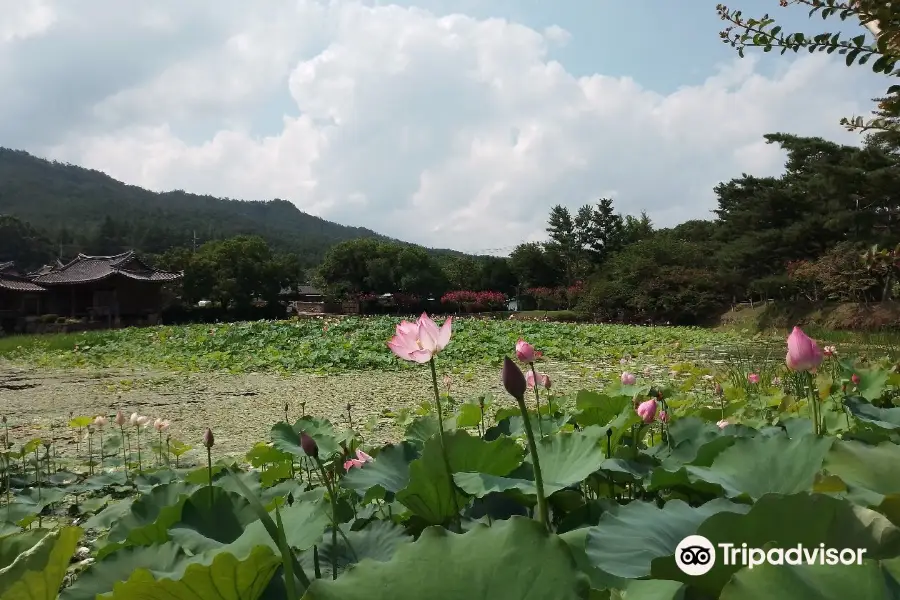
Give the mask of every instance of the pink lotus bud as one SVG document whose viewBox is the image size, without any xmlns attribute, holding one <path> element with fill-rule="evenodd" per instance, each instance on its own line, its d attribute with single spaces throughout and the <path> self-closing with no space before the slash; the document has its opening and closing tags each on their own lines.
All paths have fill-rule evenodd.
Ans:
<svg viewBox="0 0 900 600">
<path fill-rule="evenodd" d="M 93 424 L 96 428 L 101 429 L 102 429 L 106 426 L 107 422 L 107 418 L 104 416 L 97 416 L 94 420 Z"/>
<path fill-rule="evenodd" d="M 551 388 L 551 381 L 549 375 L 545 374 L 540 374 L 539 377 L 544 388 L 548 390 Z"/>
<path fill-rule="evenodd" d="M 140 416 L 137 412 L 135 412 L 130 415 L 129 421 L 130 425 L 135 427 L 138 426 L 138 423 Z"/>
<path fill-rule="evenodd" d="M 529 363 L 534 362 L 535 358 L 535 351 L 534 347 L 523 339 L 518 339 L 515 349 L 517 358 L 522 362 Z"/>
<path fill-rule="evenodd" d="M 858 385 L 860 382 L 860 378 L 858 374 L 854 373 L 851 377 L 851 380 L 854 385 Z"/>
<path fill-rule="evenodd" d="M 623 385 L 634 385 L 636 382 L 636 376 L 632 373 L 626 371 L 621 374 L 620 380 Z"/>
<path fill-rule="evenodd" d="M 798 327 L 794 327 L 787 340 L 786 366 L 793 371 L 812 371 L 820 365 L 823 359 L 823 353 L 819 348 L 815 341 L 810 338 Z"/>
<path fill-rule="evenodd" d="M 121 427 L 124 426 L 125 422 L 126 422 L 126 418 L 124 414 L 120 408 L 117 412 L 115 419 L 115 423 Z"/>
<path fill-rule="evenodd" d="M 518 366 L 505 356 L 501 374 L 501 381 L 504 387 L 509 394 L 518 400 L 523 400 L 526 389 L 527 389 L 526 378 Z"/>
<path fill-rule="evenodd" d="M 452 383 L 452 379 L 450 375 L 446 373 L 443 377 L 443 381 L 445 388 L 450 389 Z"/>
<path fill-rule="evenodd" d="M 721 429 L 723 429 L 729 425 L 730 425 L 730 421 L 722 419 L 724 420 L 722 420 L 718 421 L 717 426 Z"/>
<path fill-rule="evenodd" d="M 658 404 L 656 398 L 652 398 L 640 404 L 637 409 L 637 413 L 644 423 L 651 423 L 654 419 L 656 415 Z"/>
<path fill-rule="evenodd" d="M 664 423 L 668 423 L 670 419 L 668 412 L 664 410 L 663 410 L 659 412 L 658 418 L 660 422 Z"/>
<path fill-rule="evenodd" d="M 318 448 L 317 444 L 314 439 L 310 436 L 303 430 L 300 434 L 300 443 L 301 447 L 306 454 L 314 458 L 318 458 Z"/>
<path fill-rule="evenodd" d="M 760 375 L 756 373 L 749 373 L 747 377 L 749 383 L 752 384 L 758 384 L 760 381 Z"/>
<path fill-rule="evenodd" d="M 724 391 L 722 387 L 719 383 L 716 383 L 714 389 L 715 394 L 719 396 L 723 395 Z"/>
<path fill-rule="evenodd" d="M 203 439 L 203 444 L 207 449 L 211 448 L 214 444 L 214 437 L 213 433 L 209 427 L 204 434 Z"/>
</svg>

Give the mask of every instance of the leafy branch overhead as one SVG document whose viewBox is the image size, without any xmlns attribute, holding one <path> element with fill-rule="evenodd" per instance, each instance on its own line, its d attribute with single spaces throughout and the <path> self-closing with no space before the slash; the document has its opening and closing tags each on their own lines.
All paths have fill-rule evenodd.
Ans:
<svg viewBox="0 0 900 600">
<path fill-rule="evenodd" d="M 718 4 L 717 11 L 721 19 L 729 24 L 719 33 L 722 41 L 737 49 L 739 55 L 743 58 L 745 48 L 761 48 L 765 53 L 777 48 L 782 55 L 790 51 L 797 53 L 804 49 L 810 53 L 822 52 L 843 55 L 847 66 L 871 64 L 872 71 L 892 78 L 900 75 L 897 64 L 900 59 L 900 7 L 896 3 L 874 0 L 779 0 L 782 9 L 794 5 L 802 5 L 808 8 L 810 18 L 818 16 L 825 20 L 836 17 L 843 22 L 857 22 L 871 33 L 874 40 L 871 44 L 865 32 L 851 37 L 831 31 L 814 34 L 806 34 L 801 32 L 787 33 L 768 13 L 759 18 L 745 17 L 741 10 Z M 897 104 L 900 94 L 900 85 L 891 85 L 887 91 L 888 98 L 878 99 L 879 109 L 874 118 L 867 120 L 860 116 L 846 117 L 840 121 L 850 131 L 867 131 L 894 132 L 899 130 Z"/>
</svg>

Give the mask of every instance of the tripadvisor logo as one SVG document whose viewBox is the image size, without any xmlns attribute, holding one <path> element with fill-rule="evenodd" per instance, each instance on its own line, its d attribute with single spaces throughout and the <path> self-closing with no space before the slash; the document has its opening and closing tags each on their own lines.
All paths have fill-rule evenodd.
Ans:
<svg viewBox="0 0 900 600">
<path fill-rule="evenodd" d="M 688 575 L 699 576 L 708 573 L 715 565 L 718 557 L 723 565 L 745 566 L 751 569 L 766 563 L 773 565 L 861 565 L 867 549 L 861 548 L 829 548 L 822 544 L 817 547 L 807 548 L 800 544 L 789 548 L 776 548 L 766 549 L 750 547 L 746 544 L 720 543 L 715 547 L 707 538 L 697 535 L 685 537 L 678 545 L 675 552 L 676 564 L 681 571 Z"/>
</svg>

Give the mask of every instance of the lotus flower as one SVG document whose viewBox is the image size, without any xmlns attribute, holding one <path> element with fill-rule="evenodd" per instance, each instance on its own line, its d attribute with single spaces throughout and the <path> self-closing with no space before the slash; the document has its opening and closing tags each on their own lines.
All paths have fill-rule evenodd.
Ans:
<svg viewBox="0 0 900 600">
<path fill-rule="evenodd" d="M 158 418 L 154 422 L 154 427 L 157 432 L 161 433 L 166 431 L 170 426 L 170 421 Z"/>
<path fill-rule="evenodd" d="M 636 382 L 636 376 L 632 373 L 626 371 L 621 374 L 620 380 L 623 385 L 634 385 Z"/>
<path fill-rule="evenodd" d="M 721 429 L 723 429 L 729 425 L 730 425 L 730 421 L 724 419 L 719 421 L 718 420 L 717 426 Z"/>
<path fill-rule="evenodd" d="M 214 444 L 214 436 L 210 428 L 208 428 L 204 434 L 203 439 L 203 445 L 209 450 Z"/>
<path fill-rule="evenodd" d="M 99 429 L 103 429 L 107 425 L 108 419 L 104 416 L 97 416 L 93 422 L 94 427 Z"/>
<path fill-rule="evenodd" d="M 658 406 L 656 398 L 652 398 L 640 404 L 637 409 L 637 413 L 644 423 L 651 423 L 655 418 Z"/>
<path fill-rule="evenodd" d="M 851 380 L 854 385 L 858 385 L 860 382 L 860 378 L 858 374 L 854 373 L 851 377 Z"/>
<path fill-rule="evenodd" d="M 787 339 L 787 345 L 788 351 L 786 355 L 786 363 L 789 369 L 796 371 L 813 371 L 820 365 L 824 357 L 816 342 L 810 338 L 798 327 L 794 327 L 791 333 Z"/>
<path fill-rule="evenodd" d="M 759 383 L 761 379 L 759 374 L 755 373 L 749 373 L 747 377 L 749 383 L 752 384 L 757 384 Z"/>
<path fill-rule="evenodd" d="M 129 422 L 131 426 L 138 426 L 138 423 L 140 416 L 137 412 L 133 412 L 129 418 Z"/>
<path fill-rule="evenodd" d="M 361 450 L 357 449 L 356 454 L 357 458 L 345 461 L 344 466 L 345 470 L 348 471 L 353 468 L 361 468 L 365 463 L 373 461 L 373 458 Z"/>
<path fill-rule="evenodd" d="M 835 346 L 831 345 L 829 346 L 825 346 L 823 349 L 823 353 L 824 357 L 826 357 L 830 358 L 838 354 L 837 353 Z"/>
<path fill-rule="evenodd" d="M 528 389 L 533 389 L 535 386 L 535 379 L 533 371 L 528 370 L 525 374 L 526 385 Z M 548 375 L 539 373 L 538 378 L 539 384 L 546 389 L 550 389 L 551 385 L 550 379 Z"/>
<path fill-rule="evenodd" d="M 536 355 L 534 347 L 523 339 L 520 338 L 517 342 L 515 348 L 517 359 L 521 361 L 521 362 L 530 363 L 534 362 Z"/>
<path fill-rule="evenodd" d="M 136 423 L 138 427 L 143 427 L 147 425 L 150 421 L 151 417 L 141 415 L 143 416 L 138 416 Z"/>
<path fill-rule="evenodd" d="M 126 418 L 124 414 L 120 408 L 117 412 L 115 419 L 115 423 L 120 427 L 124 426 L 125 422 L 126 422 Z"/>
<path fill-rule="evenodd" d="M 314 439 L 310 436 L 304 431 L 300 435 L 300 443 L 301 447 L 306 454 L 314 458 L 318 458 L 318 448 L 317 444 Z"/>
<path fill-rule="evenodd" d="M 504 387 L 509 394 L 518 400 L 523 400 L 527 386 L 526 379 L 519 367 L 507 357 L 505 357 L 501 373 L 501 381 Z"/>
<path fill-rule="evenodd" d="M 663 423 L 668 423 L 670 419 L 670 417 L 667 411 L 663 410 L 659 412 L 658 416 L 658 420 Z"/>
<path fill-rule="evenodd" d="M 445 348 L 451 339 L 451 325 L 452 317 L 447 318 L 440 329 L 424 311 L 415 323 L 403 321 L 396 327 L 396 333 L 388 343 L 389 347 L 395 355 L 404 360 L 420 363 L 428 362 Z"/>
</svg>

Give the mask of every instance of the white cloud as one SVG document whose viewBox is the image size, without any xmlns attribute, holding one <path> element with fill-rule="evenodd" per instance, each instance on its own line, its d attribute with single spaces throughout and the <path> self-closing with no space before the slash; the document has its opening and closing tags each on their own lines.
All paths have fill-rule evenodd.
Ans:
<svg viewBox="0 0 900 600">
<path fill-rule="evenodd" d="M 43 0 L 0 0 L 0 42 L 10 42 L 23 39 L 44 33 L 52 26 L 56 19 L 56 13 L 48 3 Z"/>
<path fill-rule="evenodd" d="M 785 131 L 856 141 L 836 124 L 841 115 L 867 112 L 869 94 L 860 73 L 824 56 L 803 56 L 770 78 L 758 74 L 756 60 L 731 61 L 702 83 L 663 96 L 630 79 L 604 76 L 576 77 L 548 57 L 550 49 L 570 39 L 558 26 L 539 31 L 500 19 L 481 20 L 461 15 L 438 16 L 422 9 L 334 0 L 325 4 L 304 0 L 250 9 L 237 2 L 217 5 L 218 18 L 190 49 L 148 69 L 148 75 L 90 101 L 80 126 L 70 125 L 64 138 L 27 149 L 104 171 L 127 182 L 159 190 L 178 189 L 244 199 L 286 198 L 311 213 L 427 245 L 472 250 L 506 247 L 542 236 L 549 207 L 559 202 L 574 208 L 615 190 L 617 209 L 634 215 L 644 208 L 662 225 L 708 215 L 714 204 L 712 185 L 745 172 L 777 173 L 782 161 L 777 149 L 760 142 L 764 132 Z M 158 45 L 178 34 L 190 35 L 184 19 L 172 3 L 143 14 L 137 26 Z"/>
</svg>

